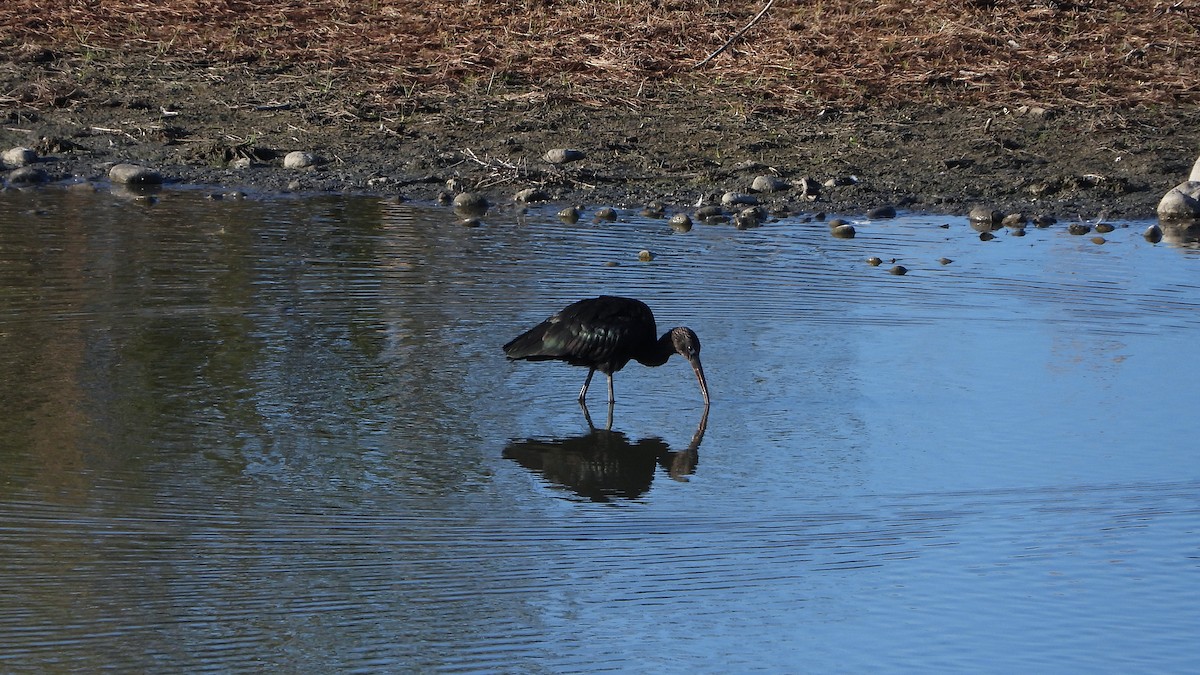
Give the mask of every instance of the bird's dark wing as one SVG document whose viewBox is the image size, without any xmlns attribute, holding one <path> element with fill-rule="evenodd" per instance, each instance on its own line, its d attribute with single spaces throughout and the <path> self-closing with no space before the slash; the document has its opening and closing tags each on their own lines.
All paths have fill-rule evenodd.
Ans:
<svg viewBox="0 0 1200 675">
<path fill-rule="evenodd" d="M 535 360 L 560 359 L 574 364 L 595 367 L 605 372 L 619 369 L 648 343 L 653 343 L 656 337 L 656 328 L 652 312 L 645 304 L 636 300 L 611 296 L 603 296 L 574 303 L 504 346 L 504 351 L 509 358 Z"/>
</svg>

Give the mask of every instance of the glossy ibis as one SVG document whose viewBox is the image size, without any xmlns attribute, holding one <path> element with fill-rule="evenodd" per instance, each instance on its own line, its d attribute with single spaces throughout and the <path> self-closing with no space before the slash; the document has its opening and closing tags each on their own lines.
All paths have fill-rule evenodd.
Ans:
<svg viewBox="0 0 1200 675">
<path fill-rule="evenodd" d="M 658 366 L 666 363 L 671 355 L 680 354 L 688 360 L 696 374 L 705 404 L 709 404 L 707 385 L 699 357 L 700 343 L 696 333 L 686 327 L 675 327 L 657 338 L 655 319 L 649 307 L 639 300 L 613 296 L 602 296 L 575 302 L 503 346 L 508 358 L 534 361 L 561 360 L 573 365 L 589 367 L 589 372 L 579 395 L 579 401 L 584 401 L 594 373 L 598 370 L 608 377 L 609 403 L 614 401 L 613 374 L 621 369 L 632 359 L 647 366 Z"/>
</svg>

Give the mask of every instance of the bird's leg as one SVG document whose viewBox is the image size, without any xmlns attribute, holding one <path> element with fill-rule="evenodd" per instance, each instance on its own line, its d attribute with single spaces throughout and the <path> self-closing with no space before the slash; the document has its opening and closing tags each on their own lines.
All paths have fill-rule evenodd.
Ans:
<svg viewBox="0 0 1200 675">
<path fill-rule="evenodd" d="M 590 368 L 587 376 L 579 394 L 578 400 L 581 402 L 585 401 L 586 394 L 591 381 L 595 371 L 595 368 Z"/>
<path fill-rule="evenodd" d="M 608 375 L 607 373 L 608 387 L 608 401 L 611 406 L 615 401 L 613 381 L 613 376 L 610 372 Z"/>
</svg>

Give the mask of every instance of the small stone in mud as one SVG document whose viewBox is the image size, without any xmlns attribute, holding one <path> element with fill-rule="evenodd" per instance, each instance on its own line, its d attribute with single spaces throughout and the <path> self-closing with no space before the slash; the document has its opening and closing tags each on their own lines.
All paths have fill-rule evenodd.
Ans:
<svg viewBox="0 0 1200 675">
<path fill-rule="evenodd" d="M 856 231 L 853 225 L 845 224 L 831 229 L 831 234 L 836 238 L 854 238 L 856 234 Z"/>
<path fill-rule="evenodd" d="M 882 259 L 878 257 L 870 257 L 865 261 L 871 266 L 878 266 L 882 264 Z"/>
<path fill-rule="evenodd" d="M 809 177 L 802 177 L 797 185 L 801 196 L 810 201 L 814 201 L 819 198 L 821 190 L 821 185 L 816 180 Z"/>
<path fill-rule="evenodd" d="M 1098 245 L 1102 245 L 1105 244 L 1107 240 L 1104 237 L 1098 236 L 1091 238 L 1091 242 Z"/>
<path fill-rule="evenodd" d="M 558 218 L 565 223 L 569 224 L 573 224 L 577 223 L 580 217 L 580 211 L 574 206 L 564 208 L 557 213 Z"/>
<path fill-rule="evenodd" d="M 455 196 L 452 201 L 452 205 L 456 212 L 469 215 L 482 215 L 489 207 L 489 203 L 483 196 L 469 192 L 464 192 Z"/>
<path fill-rule="evenodd" d="M 657 200 L 649 203 L 644 207 L 640 213 L 641 216 L 648 218 L 661 218 L 665 216 L 666 207 L 662 202 Z"/>
<path fill-rule="evenodd" d="M 896 211 L 895 207 L 889 205 L 885 205 L 870 210 L 866 216 L 870 219 L 887 219 L 896 217 Z"/>
<path fill-rule="evenodd" d="M 1012 213 L 1003 217 L 1001 221 L 1002 226 L 1010 228 L 1024 228 L 1028 221 L 1024 213 Z"/>
<path fill-rule="evenodd" d="M 953 260 L 943 257 L 938 259 L 938 262 L 943 265 L 947 265 L 952 264 Z"/>
<path fill-rule="evenodd" d="M 31 185 L 46 182 L 48 179 L 47 173 L 39 168 L 31 166 L 25 166 L 16 169 L 9 173 L 7 180 L 9 184 L 16 185 Z"/>
<path fill-rule="evenodd" d="M 1157 243 L 1161 241 L 1163 236 L 1162 230 L 1159 225 L 1155 224 L 1147 228 L 1143 234 L 1145 240 L 1151 243 Z"/>
<path fill-rule="evenodd" d="M 578 149 L 556 148 L 547 151 L 541 159 L 551 164 L 559 165 L 566 164 L 584 159 L 586 156 L 584 152 Z"/>
<path fill-rule="evenodd" d="M 888 270 L 889 273 L 895 275 L 905 275 L 909 271 L 905 267 L 900 265 L 896 265 Z"/>
<path fill-rule="evenodd" d="M 726 206 L 739 205 L 758 205 L 758 200 L 752 195 L 732 191 L 724 193 L 721 199 L 722 204 Z"/>
<path fill-rule="evenodd" d="M 284 169 L 313 169 L 322 161 L 315 154 L 302 151 L 293 151 L 285 155 L 283 162 Z"/>
<path fill-rule="evenodd" d="M 995 239 L 995 235 L 991 234 L 991 232 L 981 232 L 978 238 L 982 241 L 990 241 Z"/>
<path fill-rule="evenodd" d="M 1116 228 L 1112 225 L 1107 223 L 1100 223 L 1096 225 L 1095 230 L 1096 232 L 1104 234 L 1113 232 Z"/>
<path fill-rule="evenodd" d="M 677 232 L 689 232 L 692 228 L 692 219 L 685 213 L 675 213 L 668 222 L 670 227 Z"/>
<path fill-rule="evenodd" d="M 0 159 L 4 165 L 14 168 L 20 168 L 36 162 L 38 158 L 37 153 L 32 149 L 25 147 L 15 147 L 8 150 L 4 151 Z"/>
<path fill-rule="evenodd" d="M 617 212 L 611 207 L 603 207 L 596 211 L 594 218 L 597 221 L 606 221 L 611 222 L 617 220 Z"/>
<path fill-rule="evenodd" d="M 639 261 L 645 262 L 652 261 L 655 256 L 651 251 L 647 250 L 641 250 L 638 254 Z"/>
<path fill-rule="evenodd" d="M 514 196 L 514 201 L 523 203 L 544 202 L 550 199 L 549 194 L 538 188 L 527 188 L 517 192 Z"/>
<path fill-rule="evenodd" d="M 112 182 L 129 185 L 156 185 L 162 182 L 162 176 L 157 172 L 145 167 L 133 164 L 121 163 L 111 167 L 109 171 L 109 178 Z"/>
<path fill-rule="evenodd" d="M 1068 226 L 1068 232 L 1072 235 L 1085 235 L 1091 231 L 1091 226 L 1083 223 L 1075 223 Z"/>
<path fill-rule="evenodd" d="M 774 175 L 758 175 L 753 180 L 750 189 L 755 192 L 766 193 L 771 193 L 783 191 L 789 189 L 792 185 Z"/>
</svg>

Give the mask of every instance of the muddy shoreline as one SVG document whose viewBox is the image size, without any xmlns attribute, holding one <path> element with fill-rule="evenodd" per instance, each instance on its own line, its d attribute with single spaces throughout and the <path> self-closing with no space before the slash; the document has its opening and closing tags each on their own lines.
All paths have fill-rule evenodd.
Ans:
<svg viewBox="0 0 1200 675">
<path fill-rule="evenodd" d="M 756 175 L 774 175 L 794 185 L 806 177 L 823 186 L 815 199 L 792 188 L 762 198 L 785 209 L 858 215 L 885 204 L 904 210 L 961 214 L 976 206 L 1077 219 L 1152 218 L 1161 195 L 1186 177 L 1200 149 L 1200 112 L 1193 109 L 1104 111 L 1031 108 L 1001 105 L 965 108 L 904 107 L 857 110 L 820 109 L 780 112 L 747 107 L 745 102 L 664 89 L 641 93 L 636 105 L 582 103 L 522 90 L 501 90 L 422 101 L 386 112 L 356 109 L 353 92 L 328 91 L 318 97 L 283 78 L 243 68 L 208 77 L 204 69 L 154 69 L 109 65 L 103 76 L 77 82 L 55 107 L 10 103 L 0 135 L 0 149 L 23 145 L 39 151 L 38 167 L 50 182 L 103 181 L 111 165 L 129 161 L 159 170 L 167 183 L 261 192 L 354 192 L 432 202 L 445 193 L 474 190 L 500 205 L 524 188 L 539 188 L 550 202 L 585 206 L 635 207 L 655 199 L 680 208 L 728 191 L 747 191 Z M 9 88 L 43 77 L 47 64 L 6 63 L 3 71 Z M 284 169 L 283 155 L 295 149 L 312 153 L 324 160 L 317 169 Z M 559 167 L 541 159 L 551 148 L 577 148 L 587 154 L 584 160 Z"/>
</svg>

